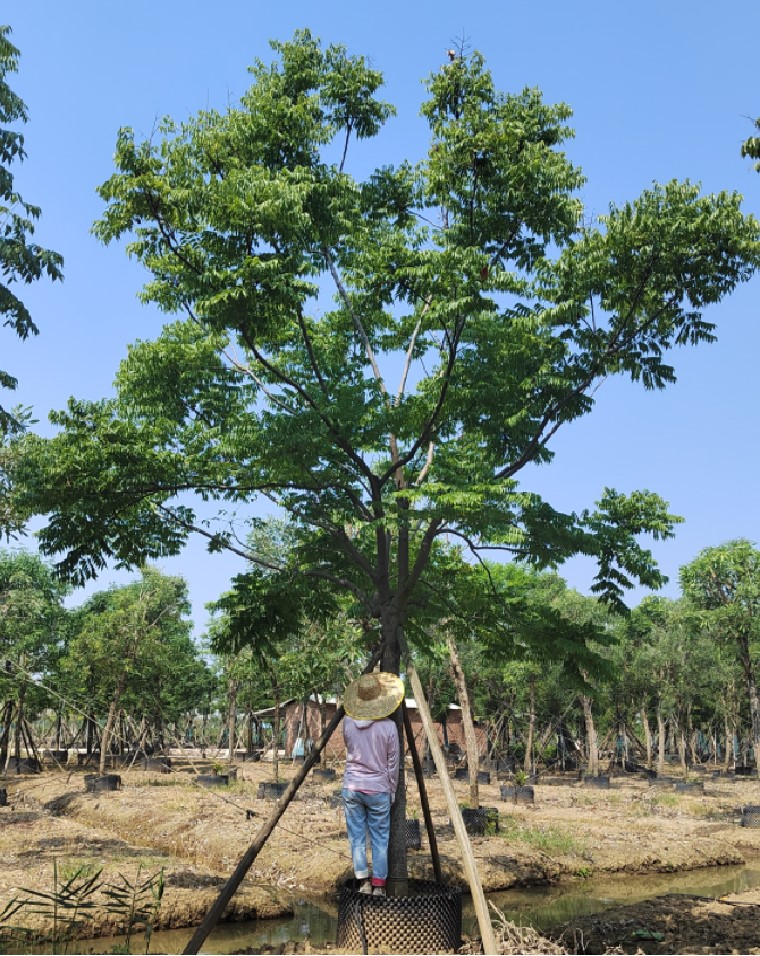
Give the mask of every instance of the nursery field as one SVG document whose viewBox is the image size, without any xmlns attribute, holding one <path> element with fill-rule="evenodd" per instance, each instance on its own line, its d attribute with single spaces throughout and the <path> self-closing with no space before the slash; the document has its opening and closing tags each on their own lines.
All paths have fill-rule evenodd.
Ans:
<svg viewBox="0 0 760 956">
<path fill-rule="evenodd" d="M 90 907 L 77 914 L 80 939 L 124 932 L 123 917 L 105 905 L 104 887 L 126 881 L 130 887 L 163 871 L 164 890 L 155 928 L 190 927 L 198 923 L 273 806 L 273 800 L 258 796 L 261 783 L 272 781 L 272 767 L 264 763 L 242 763 L 235 780 L 225 787 L 204 787 L 196 781 L 211 770 L 207 761 L 174 762 L 170 774 L 134 769 L 120 772 L 122 788 L 112 792 L 86 792 L 83 768 L 46 771 L 40 775 L 9 775 L 0 784 L 7 789 L 8 805 L 0 808 L 0 908 L 29 889 L 52 892 L 55 866 L 58 881 L 100 873 Z M 612 777 L 609 789 L 593 789 L 575 776 L 538 778 L 532 804 L 501 800 L 501 780 L 480 786 L 481 804 L 499 810 L 499 833 L 471 839 L 485 891 L 601 878 L 618 879 L 620 874 L 664 874 L 749 862 L 760 853 L 760 829 L 738 825 L 742 807 L 760 803 L 760 783 L 757 779 L 704 774 L 703 791 L 678 793 L 674 784 L 658 784 L 636 775 Z M 230 920 L 266 918 L 288 914 L 296 897 L 333 901 L 337 882 L 352 875 L 342 811 L 335 801 L 342 769 L 338 765 L 336 781 L 326 783 L 309 776 L 263 849 L 224 918 Z M 743 895 L 740 905 L 713 903 L 693 897 L 666 898 L 579 920 L 576 928 L 590 953 L 616 946 L 636 952 L 754 952 L 760 906 L 760 891 Z M 439 785 L 433 776 L 428 787 L 445 881 L 464 885 L 460 855 Z M 422 849 L 409 851 L 410 877 L 431 879 L 433 874 L 423 826 Z M 27 905 L 12 920 L 17 925 L 40 926 L 45 918 Z M 418 788 L 407 774 L 408 816 L 420 818 Z M 469 788 L 465 781 L 454 781 L 461 803 L 467 803 Z M 284 765 L 279 779 L 289 780 L 293 767 Z"/>
</svg>

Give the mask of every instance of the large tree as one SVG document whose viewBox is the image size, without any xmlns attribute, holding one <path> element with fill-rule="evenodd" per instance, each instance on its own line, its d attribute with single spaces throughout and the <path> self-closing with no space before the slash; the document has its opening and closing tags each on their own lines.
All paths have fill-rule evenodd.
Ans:
<svg viewBox="0 0 760 956">
<path fill-rule="evenodd" d="M 17 71 L 19 52 L 9 39 L 11 31 L 8 26 L 0 26 L 0 275 L 0 322 L 13 330 L 22 340 L 39 331 L 28 309 L 11 287 L 17 283 L 28 284 L 46 275 L 53 280 L 61 279 L 63 260 L 59 254 L 43 248 L 32 240 L 41 209 L 24 201 L 14 187 L 12 164 L 25 158 L 24 135 L 11 125 L 28 121 L 25 103 L 9 86 L 7 76 Z M 23 416 L 12 412 L 0 405 L 0 434 L 19 430 L 24 424 Z M 0 387 L 11 390 L 15 389 L 18 381 L 6 371 L 0 370 Z"/>
<path fill-rule="evenodd" d="M 128 252 L 151 274 L 142 295 L 175 318 L 155 341 L 134 344 L 118 372 L 116 398 L 97 403 L 73 401 L 53 418 L 61 433 L 49 441 L 30 439 L 18 477 L 26 509 L 50 515 L 39 539 L 45 552 L 65 552 L 60 569 L 78 581 L 93 576 L 113 558 L 127 565 L 177 552 L 194 530 L 208 538 L 210 549 L 232 548 L 283 577 L 283 589 L 296 576 L 351 596 L 379 626 L 385 670 L 398 670 L 403 636 L 438 539 L 456 535 L 475 552 L 491 547 L 548 565 L 580 550 L 599 558 L 598 594 L 617 602 L 630 582 L 659 583 L 651 558 L 636 542 L 637 533 L 671 534 L 672 518 L 656 495 L 605 490 L 596 511 L 564 515 L 516 483 L 526 465 L 551 461 L 550 440 L 561 426 L 590 412 L 601 380 L 623 374 L 649 388 L 663 388 L 676 378 L 665 356 L 674 346 L 712 341 L 713 327 L 702 312 L 750 276 L 760 259 L 759 224 L 741 213 L 737 195 L 704 196 L 689 182 L 656 186 L 590 224 L 577 194 L 585 179 L 563 152 L 571 109 L 545 103 L 539 91 L 498 92 L 480 54 L 456 55 L 429 77 L 422 112 L 431 130 L 427 155 L 356 178 L 348 171 L 351 143 L 376 136 L 395 111 L 376 96 L 382 75 L 339 45 L 324 47 L 305 30 L 288 42 L 272 43 L 277 59 L 251 67 L 253 83 L 237 108 L 203 111 L 180 124 L 167 119 L 152 140 L 139 142 L 129 128 L 118 133 L 115 174 L 99 189 L 107 208 L 95 231 L 105 243 L 129 236 Z M 263 496 L 291 516 L 295 539 L 286 561 L 249 553 L 229 519 Z M 202 509 L 219 500 L 218 525 Z"/>
</svg>

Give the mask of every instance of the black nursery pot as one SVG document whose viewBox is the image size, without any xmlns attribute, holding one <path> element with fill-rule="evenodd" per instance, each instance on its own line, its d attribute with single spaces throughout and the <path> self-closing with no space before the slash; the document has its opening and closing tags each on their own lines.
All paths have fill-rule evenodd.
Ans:
<svg viewBox="0 0 760 956">
<path fill-rule="evenodd" d="M 502 785 L 500 788 L 500 795 L 502 800 L 518 803 L 534 803 L 534 790 L 533 786 L 527 785 Z"/>
<path fill-rule="evenodd" d="M 610 789 L 610 777 L 607 775 L 600 775 L 598 776 L 585 776 L 583 781 L 585 786 L 598 789 Z"/>
<path fill-rule="evenodd" d="M 312 770 L 312 775 L 314 779 L 326 781 L 331 781 L 335 780 L 336 772 L 334 768 L 320 768 Z"/>
<path fill-rule="evenodd" d="M 498 809 L 491 807 L 480 807 L 478 808 L 463 808 L 461 812 L 466 831 L 470 836 L 483 836 L 497 833 L 499 829 L 499 814 Z"/>
<path fill-rule="evenodd" d="M 258 785 L 257 799 L 263 799 L 267 798 L 274 799 L 278 799 L 283 796 L 288 785 L 286 782 L 263 782 Z"/>
<path fill-rule="evenodd" d="M 94 775 L 84 775 L 85 791 L 90 793 L 115 791 L 121 788 L 121 776 L 116 774 Z"/>
<path fill-rule="evenodd" d="M 228 786 L 230 778 L 228 774 L 197 774 L 194 779 L 199 785 L 208 787 L 221 786 Z"/>
<path fill-rule="evenodd" d="M 40 772 L 40 764 L 38 759 L 34 757 L 20 757 L 12 756 L 8 763 L 8 770 L 12 772 L 21 773 L 36 773 Z"/>
</svg>

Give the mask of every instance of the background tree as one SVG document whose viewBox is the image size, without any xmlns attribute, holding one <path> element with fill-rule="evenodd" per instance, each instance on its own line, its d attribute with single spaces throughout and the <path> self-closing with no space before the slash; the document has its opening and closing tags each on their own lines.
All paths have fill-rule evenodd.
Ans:
<svg viewBox="0 0 760 956">
<path fill-rule="evenodd" d="M 730 648 L 742 672 L 747 692 L 752 740 L 756 760 L 760 750 L 760 698 L 758 694 L 756 672 L 758 652 L 760 645 L 760 552 L 747 539 L 736 539 L 719 546 L 704 549 L 694 560 L 680 569 L 680 580 L 685 597 L 697 608 L 704 612 L 703 623 L 716 640 Z"/>
<path fill-rule="evenodd" d="M 570 109 L 545 103 L 536 89 L 512 95 L 498 92 L 480 54 L 457 56 L 429 78 L 422 112 L 431 129 L 428 155 L 357 179 L 347 171 L 351 141 L 375 136 L 394 109 L 376 97 L 382 75 L 340 46 L 323 47 L 305 30 L 286 43 L 274 42 L 276 62 L 253 64 L 253 84 L 236 109 L 202 112 L 181 124 L 166 119 L 153 141 L 139 142 L 128 128 L 118 134 L 115 173 L 99 190 L 108 207 L 95 230 L 104 243 L 130 236 L 128 250 L 151 274 L 142 296 L 178 318 L 154 341 L 133 345 L 118 374 L 116 398 L 97 403 L 74 401 L 53 419 L 62 432 L 48 441 L 29 439 L 19 473 L 21 507 L 50 516 L 39 537 L 46 552 L 66 552 L 60 569 L 80 581 L 97 573 L 112 558 L 129 565 L 178 551 L 193 530 L 206 537 L 212 550 L 226 547 L 252 557 L 229 526 L 230 502 L 243 509 L 263 495 L 292 518 L 296 543 L 276 572 L 350 595 L 379 629 L 385 670 L 398 671 L 404 637 L 437 540 L 455 534 L 475 553 L 490 547 L 547 565 L 580 551 L 598 558 L 597 594 L 617 603 L 631 582 L 660 583 L 649 554 L 636 543 L 640 532 L 667 537 L 674 520 L 656 494 L 603 492 L 597 509 L 564 516 L 516 483 L 525 466 L 551 460 L 550 440 L 560 427 L 591 411 L 599 381 L 616 373 L 659 389 L 676 379 L 665 355 L 673 346 L 711 341 L 714 329 L 701 313 L 750 276 L 760 259 L 758 223 L 742 215 L 737 195 L 702 196 L 689 182 L 656 186 L 588 226 L 577 193 L 584 179 L 562 151 Z M 224 504 L 216 525 L 188 504 L 188 491 Z M 403 832 L 404 794 L 394 802 L 392 828 Z M 404 862 L 391 865 L 391 881 L 403 881 Z"/>
<path fill-rule="evenodd" d="M 0 676 L 0 701 L 3 706 L 3 717 L 0 729 L 0 761 L 5 768 L 12 752 L 20 760 L 23 741 L 31 751 L 30 741 L 24 737 L 26 720 L 36 717 L 40 709 L 54 702 L 47 691 L 38 687 L 35 677 L 50 675 L 60 652 L 66 616 L 63 601 L 68 588 L 37 555 L 25 552 L 0 551 Z M 11 732 L 15 726 L 14 747 L 10 748 Z"/>
<path fill-rule="evenodd" d="M 100 741 L 100 773 L 104 771 L 121 704 L 128 691 L 135 695 L 146 676 L 171 660 L 171 649 L 181 635 L 189 636 L 190 626 L 186 584 L 181 578 L 169 577 L 151 568 L 144 568 L 140 579 L 127 585 L 94 594 L 78 612 L 78 625 L 69 645 L 69 665 L 78 668 L 84 682 L 97 689 L 99 709 L 105 709 L 106 713 Z"/>
<path fill-rule="evenodd" d="M 24 201 L 14 188 L 14 178 L 11 168 L 12 164 L 25 158 L 24 135 L 7 124 L 25 123 L 28 119 L 24 101 L 9 86 L 7 77 L 18 70 L 19 52 L 9 39 L 11 31 L 9 26 L 0 26 L 0 275 L 0 323 L 14 330 L 21 340 L 38 333 L 38 328 L 26 306 L 10 287 L 18 283 L 31 283 L 46 275 L 53 280 L 62 279 L 63 258 L 58 254 L 43 248 L 31 240 L 35 230 L 35 223 L 41 212 L 39 208 Z M 19 430 L 24 426 L 24 418 L 0 405 L 0 434 Z M 6 371 L 0 370 L 0 387 L 14 390 L 18 381 Z"/>
</svg>

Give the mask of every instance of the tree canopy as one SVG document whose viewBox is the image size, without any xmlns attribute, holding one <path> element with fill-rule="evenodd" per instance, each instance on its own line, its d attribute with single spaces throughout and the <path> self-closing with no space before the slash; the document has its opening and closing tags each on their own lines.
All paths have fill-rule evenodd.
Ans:
<svg viewBox="0 0 760 956">
<path fill-rule="evenodd" d="M 99 402 L 77 401 L 52 417 L 61 432 L 50 440 L 28 438 L 18 474 L 22 507 L 50 516 L 39 537 L 46 553 L 63 552 L 60 570 L 81 582 L 113 560 L 129 566 L 179 551 L 190 532 L 206 536 L 210 549 L 231 548 L 268 570 L 353 596 L 369 619 L 379 619 L 388 670 L 398 667 L 399 638 L 439 540 L 454 537 L 476 554 L 490 548 L 546 567 L 580 551 L 598 558 L 597 594 L 615 603 L 636 580 L 656 587 L 662 580 L 638 536 L 668 537 L 676 520 L 655 493 L 603 490 L 597 508 L 564 515 L 516 482 L 526 465 L 551 461 L 550 441 L 560 427 L 592 411 L 597 384 L 610 375 L 624 375 L 648 388 L 662 388 L 676 380 L 666 356 L 675 346 L 710 342 L 715 331 L 703 312 L 751 275 L 760 260 L 759 223 L 741 212 L 739 195 L 704 195 L 689 181 L 655 186 L 590 223 L 577 196 L 584 177 L 563 152 L 571 109 L 545 103 L 538 89 L 500 93 L 480 54 L 456 55 L 429 79 L 422 114 L 431 129 L 428 154 L 357 178 L 349 172 L 351 143 L 376 136 L 395 111 L 378 96 L 382 75 L 339 45 L 325 46 L 304 30 L 286 42 L 273 42 L 275 62 L 253 64 L 251 87 L 236 108 L 203 111 L 181 123 L 166 118 L 155 137 L 141 142 L 129 128 L 118 133 L 115 174 L 99 188 L 107 207 L 94 231 L 106 243 L 129 237 L 127 252 L 150 272 L 142 295 L 173 317 L 155 341 L 134 343 L 118 372 L 116 398 Z M 270 562 L 246 547 L 230 519 L 263 498 L 289 514 L 294 537 L 285 564 Z M 221 509 L 214 520 L 205 509 L 214 500 Z"/>
</svg>

